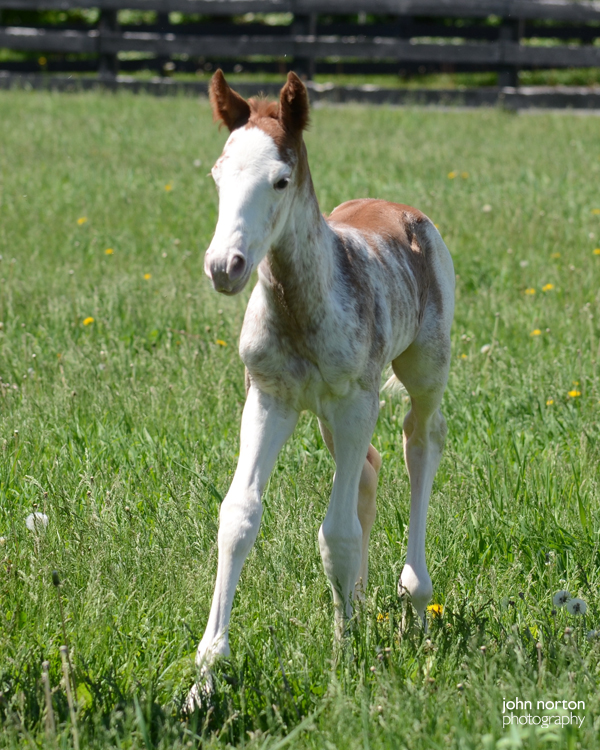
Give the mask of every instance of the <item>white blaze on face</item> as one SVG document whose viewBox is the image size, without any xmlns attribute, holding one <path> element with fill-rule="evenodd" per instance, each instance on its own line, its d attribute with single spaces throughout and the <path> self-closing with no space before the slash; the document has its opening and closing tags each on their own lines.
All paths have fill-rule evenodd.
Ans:
<svg viewBox="0 0 600 750">
<path fill-rule="evenodd" d="M 205 269 L 219 292 L 234 293 L 242 289 L 251 272 L 267 253 L 276 232 L 277 214 L 288 189 L 281 187 L 281 180 L 290 180 L 291 167 L 281 159 L 277 148 L 272 138 L 257 127 L 235 129 L 230 136 L 221 155 L 211 171 L 219 192 L 219 216 L 214 236 L 205 256 Z"/>
</svg>

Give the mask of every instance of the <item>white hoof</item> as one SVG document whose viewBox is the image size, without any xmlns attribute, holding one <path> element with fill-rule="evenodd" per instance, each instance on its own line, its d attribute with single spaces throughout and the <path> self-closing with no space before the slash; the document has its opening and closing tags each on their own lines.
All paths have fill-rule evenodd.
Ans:
<svg viewBox="0 0 600 750">
<path fill-rule="evenodd" d="M 211 704 L 214 693 L 214 680 L 211 672 L 207 667 L 203 667 L 197 681 L 190 690 L 183 706 L 183 713 L 190 715 L 199 710 L 205 709 Z"/>
<path fill-rule="evenodd" d="M 432 597 L 433 591 L 431 579 L 426 570 L 422 571 L 418 574 L 410 565 L 405 565 L 398 584 L 398 595 L 401 597 L 408 595 L 422 623 L 426 624 L 425 614 L 427 605 Z"/>
</svg>

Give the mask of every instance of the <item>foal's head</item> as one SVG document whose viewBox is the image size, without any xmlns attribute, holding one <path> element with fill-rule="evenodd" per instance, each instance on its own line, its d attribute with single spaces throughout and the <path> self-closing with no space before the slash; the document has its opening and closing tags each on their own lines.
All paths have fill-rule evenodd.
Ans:
<svg viewBox="0 0 600 750">
<path fill-rule="evenodd" d="M 287 81 L 281 90 L 279 102 L 251 99 L 247 101 L 229 87 L 220 69 L 212 77 L 209 92 L 214 118 L 224 123 L 231 132 L 220 157 L 211 171 L 219 193 L 219 216 L 214 236 L 205 256 L 205 270 L 217 291 L 231 295 L 241 291 L 255 268 L 279 238 L 286 223 L 293 200 L 303 180 L 302 159 L 303 150 L 302 133 L 307 124 L 309 105 L 305 86 L 294 73 L 289 73 Z"/>
</svg>

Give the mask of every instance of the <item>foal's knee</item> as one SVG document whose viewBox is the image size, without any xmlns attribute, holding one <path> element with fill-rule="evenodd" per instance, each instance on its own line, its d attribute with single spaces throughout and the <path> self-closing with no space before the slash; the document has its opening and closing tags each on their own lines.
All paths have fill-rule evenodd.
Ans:
<svg viewBox="0 0 600 750">
<path fill-rule="evenodd" d="M 238 495 L 232 497 L 230 492 L 224 500 L 221 506 L 218 539 L 219 548 L 226 548 L 232 555 L 245 557 L 254 543 L 258 534 L 262 513 L 262 504 L 259 496 L 247 492 L 242 498 Z"/>
</svg>

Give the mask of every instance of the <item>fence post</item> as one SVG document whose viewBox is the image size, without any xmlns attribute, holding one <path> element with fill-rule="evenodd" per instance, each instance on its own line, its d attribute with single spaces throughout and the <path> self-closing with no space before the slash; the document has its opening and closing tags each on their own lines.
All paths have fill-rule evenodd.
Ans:
<svg viewBox="0 0 600 750">
<path fill-rule="evenodd" d="M 105 53 L 103 50 L 103 33 L 114 31 L 118 31 L 119 26 L 118 21 L 118 11 L 114 10 L 101 10 L 98 27 L 99 33 L 99 47 L 100 51 L 99 72 L 99 77 L 103 79 L 113 80 L 118 75 L 118 56 L 114 53 Z"/>
<path fill-rule="evenodd" d="M 523 24 L 517 19 L 504 19 L 499 29 L 499 41 L 508 41 L 519 42 Z M 518 79 L 519 67 L 514 65 L 505 64 L 499 67 L 498 78 L 498 86 L 502 88 L 507 87 L 518 87 Z"/>
<path fill-rule="evenodd" d="M 158 12 L 156 18 L 156 23 L 159 33 L 163 34 L 167 31 L 169 24 L 169 13 Z M 162 55 L 155 58 L 155 64 L 158 70 L 158 74 L 162 76 L 167 75 L 167 70 L 166 66 L 170 61 L 170 58 L 167 56 Z"/>
<path fill-rule="evenodd" d="M 298 14 L 294 16 L 294 20 L 292 26 L 292 31 L 294 35 L 307 36 L 316 36 L 317 16 L 316 12 L 309 14 Z M 302 77 L 308 80 L 312 80 L 316 70 L 316 62 L 314 57 L 294 57 L 294 70 Z"/>
</svg>

